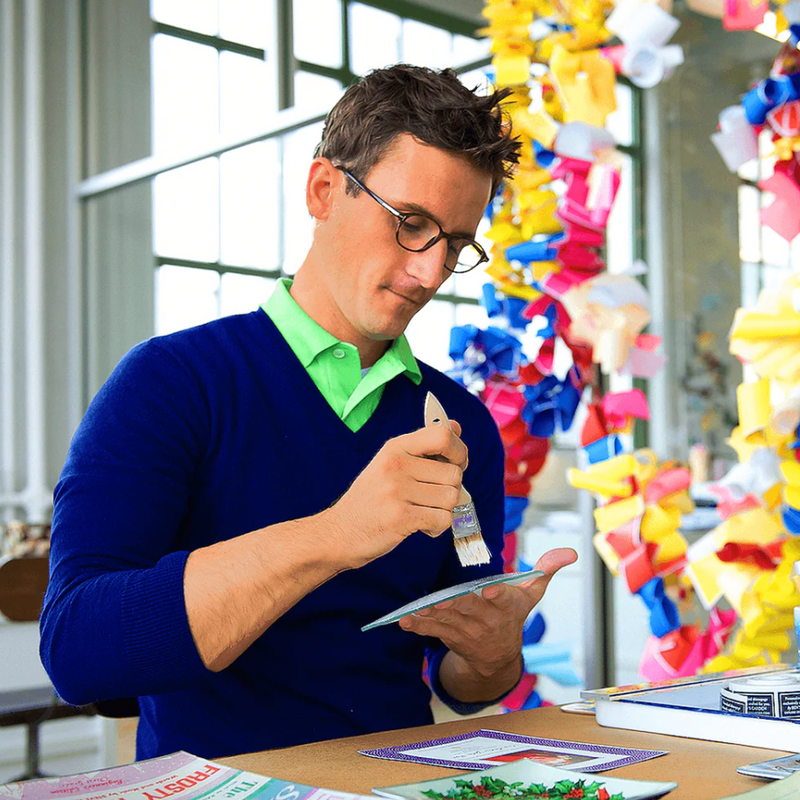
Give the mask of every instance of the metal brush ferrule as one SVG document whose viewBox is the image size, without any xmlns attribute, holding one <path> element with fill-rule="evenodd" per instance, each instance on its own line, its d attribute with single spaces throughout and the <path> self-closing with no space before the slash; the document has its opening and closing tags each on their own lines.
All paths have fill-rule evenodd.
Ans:
<svg viewBox="0 0 800 800">
<path fill-rule="evenodd" d="M 474 535 L 480 535 L 481 529 L 475 514 L 474 504 L 470 503 L 454 507 L 453 512 L 453 532 L 455 538 L 461 538 Z"/>
</svg>

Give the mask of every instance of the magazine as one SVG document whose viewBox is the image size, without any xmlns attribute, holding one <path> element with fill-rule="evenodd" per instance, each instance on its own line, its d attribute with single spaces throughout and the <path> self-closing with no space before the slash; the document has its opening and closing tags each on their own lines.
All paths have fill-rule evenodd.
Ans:
<svg viewBox="0 0 800 800">
<path fill-rule="evenodd" d="M 677 787 L 677 783 L 630 780 L 564 770 L 527 760 L 522 760 L 476 772 L 468 773 L 454 777 L 373 789 L 374 794 L 394 800 L 500 800 L 533 800 L 565 798 L 583 798 L 587 800 L 642 800 L 661 797 Z"/>
<path fill-rule="evenodd" d="M 0 785 L 0 800 L 139 800 L 168 800 L 174 797 L 180 800 L 254 800 L 370 800 L 367 796 L 313 787 L 246 772 L 180 751 L 172 754 L 127 765 L 64 777 L 47 778 Z"/>
</svg>

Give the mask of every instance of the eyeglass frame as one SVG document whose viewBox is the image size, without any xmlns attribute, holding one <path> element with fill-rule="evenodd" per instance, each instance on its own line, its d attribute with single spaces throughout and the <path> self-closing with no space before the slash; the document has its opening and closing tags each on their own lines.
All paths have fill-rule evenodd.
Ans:
<svg viewBox="0 0 800 800">
<path fill-rule="evenodd" d="M 480 257 L 478 262 L 473 266 L 463 270 L 459 270 L 449 267 L 445 261 L 443 265 L 451 274 L 467 274 L 482 264 L 489 262 L 489 257 L 483 247 L 473 239 L 460 235 L 447 233 L 437 221 L 429 215 L 419 212 L 402 212 L 396 209 L 371 190 L 344 167 L 339 165 L 334 165 L 336 169 L 342 171 L 357 187 L 363 191 L 397 219 L 395 237 L 398 245 L 406 251 L 417 253 L 426 251 L 443 239 L 447 241 L 448 246 L 452 240 L 468 242 L 465 246 L 473 246 L 478 252 Z M 400 240 L 400 231 L 402 226 L 408 218 L 415 216 L 419 216 L 430 220 L 439 230 L 439 234 L 433 238 L 420 249 L 415 250 L 402 244 Z"/>
</svg>

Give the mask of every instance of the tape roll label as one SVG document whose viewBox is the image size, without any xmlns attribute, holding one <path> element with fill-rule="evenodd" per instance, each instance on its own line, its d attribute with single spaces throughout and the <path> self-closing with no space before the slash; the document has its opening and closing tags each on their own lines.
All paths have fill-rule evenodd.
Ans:
<svg viewBox="0 0 800 800">
<path fill-rule="evenodd" d="M 765 716 L 775 716 L 775 710 L 774 695 L 770 693 L 753 693 L 747 695 L 747 713 Z"/>
<path fill-rule="evenodd" d="M 800 719 L 800 675 L 795 674 L 783 675 L 766 674 L 749 677 L 743 680 L 733 681 L 720 689 L 720 708 L 723 712 L 764 717 L 778 717 L 788 719 Z"/>
<path fill-rule="evenodd" d="M 727 693 L 722 693 L 720 701 L 720 707 L 722 711 L 730 713 L 735 713 L 746 714 L 746 703 L 744 699 L 739 700 Z"/>
<path fill-rule="evenodd" d="M 800 718 L 800 696 L 797 692 L 779 693 L 779 702 L 780 716 L 786 718 Z"/>
</svg>

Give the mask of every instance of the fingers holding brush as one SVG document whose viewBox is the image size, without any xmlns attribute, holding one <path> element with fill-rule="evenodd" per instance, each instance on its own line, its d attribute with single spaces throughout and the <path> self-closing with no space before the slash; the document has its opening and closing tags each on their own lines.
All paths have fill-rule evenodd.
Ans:
<svg viewBox="0 0 800 800">
<path fill-rule="evenodd" d="M 414 432 L 398 437 L 396 441 L 402 445 L 410 455 L 421 457 L 438 461 L 445 461 L 459 467 L 463 473 L 468 463 L 468 451 L 466 446 L 460 438 L 461 427 L 454 423 L 455 427 L 451 428 L 446 425 L 429 425 Z"/>
<path fill-rule="evenodd" d="M 425 428 L 389 440 L 336 503 L 326 511 L 332 529 L 339 538 L 349 567 L 356 568 L 392 550 L 405 538 L 418 530 L 431 536 L 439 536 L 451 527 L 453 509 L 458 502 L 467 450 L 457 435 L 447 427 Z"/>
</svg>

